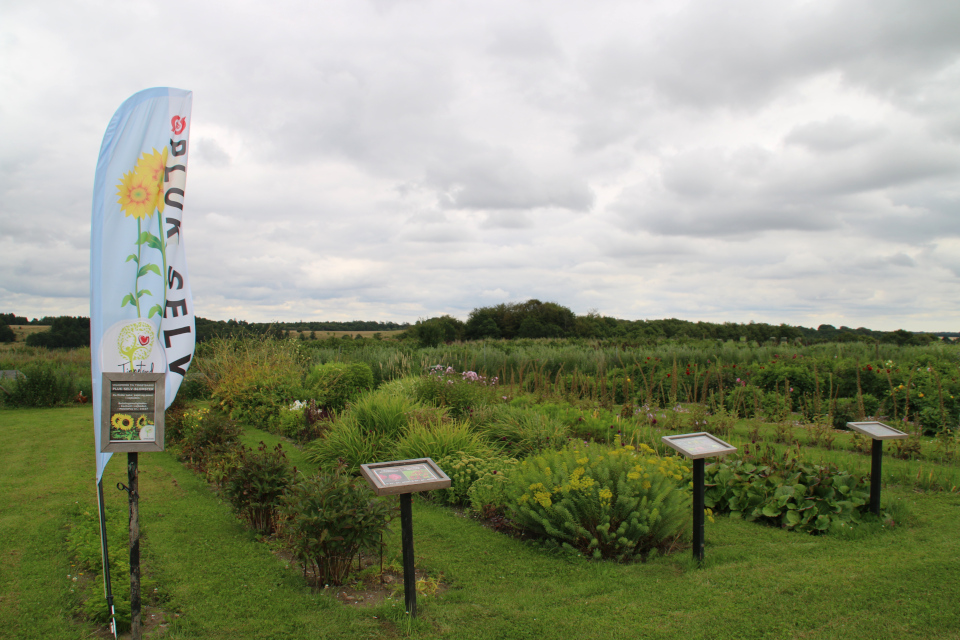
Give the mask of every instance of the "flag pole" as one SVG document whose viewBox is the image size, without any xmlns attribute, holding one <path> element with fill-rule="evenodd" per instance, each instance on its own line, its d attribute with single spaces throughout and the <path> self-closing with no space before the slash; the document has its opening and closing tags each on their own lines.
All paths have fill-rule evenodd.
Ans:
<svg viewBox="0 0 960 640">
<path fill-rule="evenodd" d="M 114 638 L 118 637 L 117 632 L 115 612 L 111 583 L 106 528 L 104 498 L 102 482 L 102 476 L 97 482 L 98 502 L 100 533 L 105 596 L 109 611 L 110 623 L 111 632 Z"/>
</svg>

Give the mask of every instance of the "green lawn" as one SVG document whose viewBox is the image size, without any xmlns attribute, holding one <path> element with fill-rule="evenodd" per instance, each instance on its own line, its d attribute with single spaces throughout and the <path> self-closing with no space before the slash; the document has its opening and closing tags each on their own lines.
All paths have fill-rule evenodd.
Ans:
<svg viewBox="0 0 960 640">
<path fill-rule="evenodd" d="M 707 527 L 706 563 L 697 569 L 686 551 L 643 564 L 619 565 L 554 556 L 492 531 L 449 510 L 414 500 L 414 526 L 418 567 L 442 578 L 449 588 L 437 597 L 420 598 L 420 618 L 410 625 L 391 603 L 368 609 L 347 606 L 308 588 L 302 578 L 245 529 L 204 482 L 166 453 L 141 454 L 141 523 L 144 533 L 144 565 L 163 593 L 165 610 L 181 614 L 166 632 L 165 638 L 447 638 L 452 639 L 777 638 L 960 638 L 960 493 L 921 493 L 895 486 L 884 487 L 884 501 L 901 500 L 910 516 L 894 529 L 853 540 L 797 534 L 721 517 Z M 0 410 L 0 443 L 4 459 L 0 475 L 0 638 L 89 638 L 95 627 L 73 619 L 72 563 L 64 549 L 65 524 L 78 503 L 96 511 L 92 415 L 89 409 Z M 109 463 L 104 482 L 108 505 L 125 510 L 126 495 L 114 487 L 126 477 L 125 455 L 119 454 Z M 275 436 L 250 430 L 244 441 L 276 443 Z M 304 468 L 296 451 L 288 451 L 292 461 Z"/>
</svg>

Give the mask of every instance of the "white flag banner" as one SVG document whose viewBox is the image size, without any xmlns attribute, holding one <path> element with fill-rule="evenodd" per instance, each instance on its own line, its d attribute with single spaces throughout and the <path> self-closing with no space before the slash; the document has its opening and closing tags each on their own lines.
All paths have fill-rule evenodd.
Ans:
<svg viewBox="0 0 960 640">
<path fill-rule="evenodd" d="M 182 229 L 192 92 L 170 88 L 152 88 L 137 93 L 125 101 L 111 119 L 104 136 L 97 165 L 93 197 L 91 239 L 91 362 L 98 483 L 112 454 L 101 452 L 101 373 L 105 372 L 143 372 L 166 373 L 165 399 L 167 407 L 173 401 L 194 355 L 195 324 Z"/>
</svg>

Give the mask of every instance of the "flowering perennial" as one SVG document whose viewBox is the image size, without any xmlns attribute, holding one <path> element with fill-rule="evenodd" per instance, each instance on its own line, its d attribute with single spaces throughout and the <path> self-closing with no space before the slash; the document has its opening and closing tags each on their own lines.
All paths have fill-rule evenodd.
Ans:
<svg viewBox="0 0 960 640">
<path fill-rule="evenodd" d="M 597 558 L 610 558 L 622 561 L 646 557 L 651 551 L 662 548 L 684 534 L 690 503 L 690 469 L 682 459 L 675 457 L 660 457 L 648 446 L 641 444 L 638 449 L 621 445 L 618 438 L 613 448 L 595 444 L 577 444 L 561 451 L 549 451 L 521 462 L 518 468 L 511 472 L 507 486 L 507 509 L 512 519 L 526 530 L 567 550 Z"/>
</svg>

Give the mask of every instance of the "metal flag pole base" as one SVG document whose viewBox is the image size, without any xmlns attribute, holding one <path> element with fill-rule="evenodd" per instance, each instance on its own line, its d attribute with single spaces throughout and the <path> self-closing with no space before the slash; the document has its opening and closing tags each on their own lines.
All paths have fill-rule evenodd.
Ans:
<svg viewBox="0 0 960 640">
<path fill-rule="evenodd" d="M 106 528 L 104 498 L 102 480 L 102 476 L 97 483 L 99 518 L 101 542 L 102 562 L 104 573 L 104 580 L 105 596 L 108 606 L 110 621 L 110 629 L 114 638 L 118 638 L 111 582 L 108 549 L 108 544 Z"/>
</svg>

